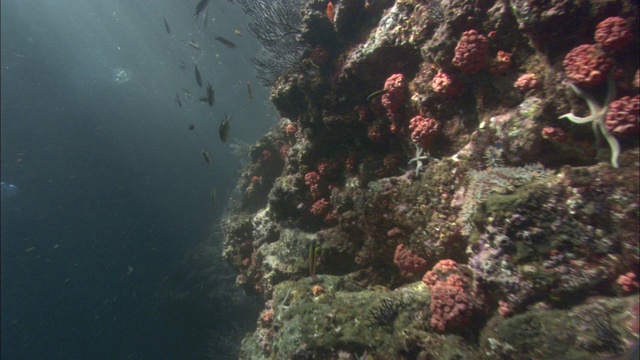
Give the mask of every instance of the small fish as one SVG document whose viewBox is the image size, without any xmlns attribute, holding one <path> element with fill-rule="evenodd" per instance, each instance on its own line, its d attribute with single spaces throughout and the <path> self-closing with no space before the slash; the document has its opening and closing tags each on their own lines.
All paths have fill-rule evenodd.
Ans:
<svg viewBox="0 0 640 360">
<path fill-rule="evenodd" d="M 168 23 L 164 17 L 163 18 L 166 31 L 169 35 L 171 35 L 171 31 Z"/>
<path fill-rule="evenodd" d="M 197 50 L 200 50 L 200 46 L 198 44 L 191 40 L 192 41 L 187 41 L 187 44 L 191 46 L 193 48 Z"/>
<path fill-rule="evenodd" d="M 243 35 L 239 29 L 234 29 L 234 33 L 239 36 L 242 36 Z"/>
<path fill-rule="evenodd" d="M 176 92 L 175 102 L 177 103 L 180 108 L 182 108 L 182 104 L 180 100 L 178 92 Z"/>
<path fill-rule="evenodd" d="M 309 247 L 308 261 L 309 263 L 309 270 L 310 276 L 314 279 L 316 279 L 316 273 L 315 275 L 316 270 L 317 256 L 317 246 L 316 241 L 317 240 L 313 239 Z"/>
<path fill-rule="evenodd" d="M 247 81 L 246 86 L 247 84 L 248 97 L 249 101 L 252 101 L 253 97 L 252 96 L 252 90 L 251 86 L 250 81 Z"/>
<path fill-rule="evenodd" d="M 180 69 L 186 70 L 186 63 L 184 61 L 180 60 L 180 66 L 179 64 Z"/>
<path fill-rule="evenodd" d="M 235 48 L 237 47 L 236 44 L 220 36 L 216 36 L 215 39 L 216 40 L 220 42 L 229 48 Z"/>
<path fill-rule="evenodd" d="M 191 124 L 188 126 L 188 128 L 190 131 L 195 129 L 195 125 Z"/>
<path fill-rule="evenodd" d="M 24 250 L 24 252 L 31 252 L 35 250 L 37 248 L 33 246 L 30 247 Z"/>
<path fill-rule="evenodd" d="M 209 164 L 211 163 L 211 159 L 208 153 L 209 152 L 206 152 L 203 148 L 202 153 L 202 155 L 206 163 Z"/>
<path fill-rule="evenodd" d="M 209 0 L 200 0 L 197 5 L 196 8 L 195 12 L 193 16 L 195 16 L 198 20 L 199 14 L 200 14 L 205 10 L 209 2 Z"/>
<path fill-rule="evenodd" d="M 214 94 L 214 90 L 213 92 L 212 86 L 208 81 L 207 84 L 207 101 L 211 107 L 212 106 L 213 106 L 215 101 Z"/>
<path fill-rule="evenodd" d="M 208 28 L 207 27 L 209 20 L 208 14 L 208 10 L 206 11 L 205 12 L 203 23 L 204 28 Z"/>
<path fill-rule="evenodd" d="M 334 23 L 335 15 L 334 6 L 332 2 L 331 1 L 327 4 L 326 13 L 327 17 L 332 24 Z"/>
<path fill-rule="evenodd" d="M 196 81 L 198 85 L 198 86 L 202 87 L 202 78 L 199 70 L 197 64 L 195 66 L 195 73 Z"/>
<path fill-rule="evenodd" d="M 199 97 L 199 100 L 204 103 L 208 103 L 208 98 L 205 96 L 201 97 Z"/>
<path fill-rule="evenodd" d="M 371 101 L 373 99 L 386 93 L 387 91 L 386 89 L 382 89 L 382 90 L 375 91 L 375 92 L 371 94 L 367 97 L 367 101 Z"/>
<path fill-rule="evenodd" d="M 216 204 L 216 191 L 214 188 L 211 192 L 211 201 L 213 206 L 217 205 Z"/>
<path fill-rule="evenodd" d="M 232 116 L 230 117 L 229 118 L 225 112 L 225 118 L 221 123 L 219 129 L 219 136 L 223 143 L 227 141 L 229 133 L 230 127 L 230 122 L 232 118 Z"/>
</svg>

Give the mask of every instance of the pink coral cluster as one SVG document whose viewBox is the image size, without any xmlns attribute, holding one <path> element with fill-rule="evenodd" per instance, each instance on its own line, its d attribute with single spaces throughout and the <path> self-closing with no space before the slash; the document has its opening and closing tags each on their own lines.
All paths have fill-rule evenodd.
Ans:
<svg viewBox="0 0 640 360">
<path fill-rule="evenodd" d="M 628 272 L 625 274 L 623 274 L 618 277 L 617 282 L 625 292 L 631 292 L 639 288 L 640 288 L 640 284 L 636 279 L 636 275 L 632 272 Z"/>
<path fill-rule="evenodd" d="M 384 90 L 386 91 L 382 96 L 381 101 L 386 111 L 388 117 L 391 121 L 391 132 L 395 134 L 399 134 L 401 130 L 399 126 L 399 122 L 401 117 L 401 109 L 406 97 L 406 84 L 404 76 L 401 74 L 393 74 L 385 81 Z"/>
<path fill-rule="evenodd" d="M 430 323 L 436 330 L 442 332 L 463 326 L 470 320 L 472 313 L 472 305 L 471 280 L 459 267 L 455 261 L 449 259 L 445 259 L 437 263 L 432 270 L 427 272 L 423 278 L 423 282 L 430 288 L 432 317 Z"/>
<path fill-rule="evenodd" d="M 511 60 L 512 54 L 501 50 L 502 51 L 498 51 L 496 58 L 492 59 L 490 65 L 489 72 L 494 75 L 501 74 L 505 72 L 510 68 L 512 63 Z"/>
<path fill-rule="evenodd" d="M 430 85 L 435 92 L 442 96 L 447 98 L 451 98 L 456 97 L 460 95 L 464 92 L 464 86 L 461 81 L 444 72 L 440 69 L 432 80 Z"/>
<path fill-rule="evenodd" d="M 414 254 L 407 248 L 403 244 L 399 244 L 396 248 L 394 255 L 394 264 L 397 266 L 401 273 L 401 276 L 406 279 L 410 279 L 417 274 L 423 274 L 427 269 L 427 264 L 426 260 Z"/>
<path fill-rule="evenodd" d="M 560 128 L 548 126 L 543 128 L 541 132 L 543 137 L 544 138 L 553 142 L 560 143 L 564 143 L 568 141 L 568 136 L 566 132 L 566 131 Z"/>
<path fill-rule="evenodd" d="M 537 88 L 540 84 L 538 79 L 536 75 L 532 73 L 528 73 L 522 75 L 518 78 L 514 84 L 514 87 L 520 91 L 525 92 Z"/>
<path fill-rule="evenodd" d="M 455 55 L 452 61 L 453 65 L 459 68 L 464 72 L 470 74 L 475 74 L 483 68 L 486 62 L 489 48 L 487 38 L 483 35 L 479 34 L 476 30 L 470 30 L 465 32 L 464 32 L 455 49 Z"/>
<path fill-rule="evenodd" d="M 317 166 L 318 172 L 321 177 L 326 178 L 332 178 L 336 176 L 339 169 L 339 165 L 337 161 L 333 160 L 323 159 L 318 161 Z"/>
<path fill-rule="evenodd" d="M 318 200 L 312 204 L 310 211 L 313 215 L 320 217 L 323 217 L 327 215 L 331 207 L 330 203 L 327 199 L 323 198 L 319 200 Z"/>
<path fill-rule="evenodd" d="M 640 96 L 634 96 L 636 97 L 626 96 L 621 98 L 610 103 L 608 112 L 606 113 L 605 126 L 612 134 L 619 136 L 634 136 L 638 134 L 640 129 L 639 119 L 640 107 Z"/>
<path fill-rule="evenodd" d="M 566 75 L 574 84 L 586 87 L 592 87 L 602 82 L 608 75 L 612 67 L 612 60 L 608 57 L 595 45 L 585 44 L 578 46 L 570 51 L 565 57 L 563 64 Z"/>
<path fill-rule="evenodd" d="M 320 176 L 317 172 L 313 171 L 312 172 L 308 172 L 304 177 L 304 181 L 305 183 L 309 188 L 314 198 L 315 199 L 321 196 L 320 183 Z"/>
<path fill-rule="evenodd" d="M 435 119 L 424 117 L 418 115 L 411 119 L 409 127 L 412 132 L 411 137 L 414 142 L 419 146 L 425 149 L 429 147 L 433 139 L 437 134 L 439 130 L 439 124 Z"/>
<path fill-rule="evenodd" d="M 601 22 L 596 26 L 596 30 L 594 36 L 595 41 L 604 49 L 610 51 L 620 49 L 629 43 L 633 38 L 633 33 L 631 27 L 626 20 L 620 17 L 609 17 Z"/>
<path fill-rule="evenodd" d="M 498 305 L 499 303 L 498 313 L 503 317 L 507 317 L 511 316 L 513 312 L 512 311 L 509 305 L 506 301 L 500 300 L 499 299 Z"/>
</svg>

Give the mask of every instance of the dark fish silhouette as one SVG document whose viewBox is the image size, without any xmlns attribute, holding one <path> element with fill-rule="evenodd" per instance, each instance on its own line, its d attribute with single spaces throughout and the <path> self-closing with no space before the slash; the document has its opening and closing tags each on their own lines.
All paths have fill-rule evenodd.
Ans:
<svg viewBox="0 0 640 360">
<path fill-rule="evenodd" d="M 185 70 L 186 68 L 186 63 L 184 61 L 180 60 L 180 69 L 181 69 Z"/>
<path fill-rule="evenodd" d="M 198 85 L 198 86 L 202 87 L 202 78 L 197 65 L 196 63 L 195 68 L 195 73 L 196 81 Z"/>
<path fill-rule="evenodd" d="M 181 109 L 182 106 L 179 96 L 178 92 L 176 92 L 175 102 L 176 102 Z"/>
<path fill-rule="evenodd" d="M 165 28 L 167 33 L 171 35 L 171 31 L 168 23 L 164 17 L 163 17 Z"/>
<path fill-rule="evenodd" d="M 211 107 L 212 106 L 213 106 L 215 101 L 214 94 L 214 90 L 213 92 L 212 86 L 208 81 L 207 90 L 207 101 Z"/>
<path fill-rule="evenodd" d="M 195 126 L 196 125 L 190 124 L 188 127 L 188 129 L 191 130 L 189 131 L 194 130 Z"/>
<path fill-rule="evenodd" d="M 230 117 L 229 118 L 225 112 L 225 118 L 220 125 L 219 130 L 219 136 L 222 142 L 225 144 L 228 138 L 230 127 L 230 122 L 232 118 L 232 116 Z"/>
<path fill-rule="evenodd" d="M 206 152 L 203 148 L 202 153 L 202 155 L 206 163 L 209 164 L 211 163 L 211 159 L 208 153 L 209 152 Z"/>
<path fill-rule="evenodd" d="M 220 42 L 229 48 L 235 48 L 237 47 L 236 44 L 220 36 L 216 36 L 215 39 L 216 40 Z"/>
<path fill-rule="evenodd" d="M 196 8 L 195 12 L 193 16 L 195 16 L 198 20 L 199 14 L 200 14 L 205 10 L 209 2 L 209 0 L 200 0 L 197 5 Z"/>
<path fill-rule="evenodd" d="M 253 97 L 252 94 L 252 90 L 251 86 L 250 81 L 247 81 L 246 86 L 247 84 L 248 97 L 249 101 L 252 101 Z"/>
</svg>

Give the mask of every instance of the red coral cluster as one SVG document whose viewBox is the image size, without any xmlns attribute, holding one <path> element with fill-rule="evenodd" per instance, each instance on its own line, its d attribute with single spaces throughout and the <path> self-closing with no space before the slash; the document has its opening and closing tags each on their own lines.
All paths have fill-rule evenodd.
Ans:
<svg viewBox="0 0 640 360">
<path fill-rule="evenodd" d="M 407 248 L 403 244 L 399 244 L 396 248 L 394 255 L 394 264 L 397 266 L 401 273 L 401 276 L 406 279 L 410 279 L 417 274 L 423 274 L 427 269 L 427 264 L 426 260 L 414 254 Z"/>
<path fill-rule="evenodd" d="M 548 126 L 543 128 L 541 132 L 542 132 L 543 139 L 544 138 L 553 142 L 560 143 L 564 143 L 568 141 L 568 136 L 565 130 L 561 129 L 562 128 Z"/>
<path fill-rule="evenodd" d="M 290 147 L 291 146 L 287 144 L 283 144 L 280 148 L 279 152 L 282 159 L 285 160 L 287 159 L 289 153 Z"/>
<path fill-rule="evenodd" d="M 358 116 L 358 121 L 362 123 L 368 123 L 370 118 L 370 112 L 368 108 L 364 106 L 360 105 L 356 105 L 354 109 L 356 112 Z"/>
<path fill-rule="evenodd" d="M 309 188 L 314 198 L 318 198 L 321 194 L 320 185 L 320 176 L 317 172 L 311 171 L 313 172 L 308 172 L 304 177 L 304 181 L 305 183 Z"/>
<path fill-rule="evenodd" d="M 631 292 L 639 288 L 640 288 L 640 284 L 636 279 L 636 275 L 632 272 L 628 272 L 625 274 L 623 274 L 618 277 L 617 282 L 625 292 Z"/>
<path fill-rule="evenodd" d="M 459 68 L 464 72 L 470 74 L 475 74 L 483 68 L 486 62 L 489 48 L 487 38 L 483 35 L 479 34 L 476 30 L 470 30 L 465 32 L 464 32 L 455 49 L 455 55 L 452 61 L 453 65 Z"/>
<path fill-rule="evenodd" d="M 428 148 L 430 145 L 432 140 L 439 131 L 439 127 L 438 123 L 435 119 L 424 117 L 418 115 L 411 119 L 409 127 L 412 132 L 411 137 L 416 144 L 424 149 Z"/>
<path fill-rule="evenodd" d="M 515 88 L 523 92 L 526 92 L 533 89 L 537 88 L 540 84 L 538 79 L 536 75 L 532 73 L 527 73 L 519 77 L 514 84 Z"/>
<path fill-rule="evenodd" d="M 455 261 L 448 259 L 439 261 L 430 272 L 429 270 L 423 277 L 423 282 L 430 288 L 432 317 L 430 323 L 437 331 L 443 332 L 450 329 L 459 328 L 464 325 L 470 320 L 472 313 L 472 302 L 471 279 L 460 269 Z"/>
<path fill-rule="evenodd" d="M 626 96 L 614 101 L 609 105 L 609 109 L 606 115 L 605 126 L 612 134 L 619 136 L 627 136 L 638 135 L 640 128 L 639 120 L 640 104 L 640 96 L 637 95 L 636 97 Z"/>
<path fill-rule="evenodd" d="M 312 204 L 310 211 L 312 214 L 319 217 L 323 217 L 328 214 L 329 211 L 331 206 L 328 200 L 324 198 L 322 198 Z"/>
<path fill-rule="evenodd" d="M 367 135 L 371 141 L 375 143 L 379 143 L 383 141 L 384 137 L 381 130 L 379 125 L 375 124 L 372 125 L 368 127 Z"/>
<path fill-rule="evenodd" d="M 385 81 L 384 90 L 386 91 L 382 96 L 381 101 L 386 111 L 388 117 L 391 121 L 391 132 L 398 135 L 400 131 L 399 123 L 401 116 L 401 109 L 406 97 L 406 84 L 404 76 L 401 74 L 393 74 Z"/>
<path fill-rule="evenodd" d="M 620 49 L 629 43 L 633 38 L 633 33 L 630 25 L 622 17 L 609 17 L 601 22 L 596 26 L 596 30 L 594 36 L 595 41 L 604 49 L 610 51 Z"/>
<path fill-rule="evenodd" d="M 498 51 L 496 58 L 492 59 L 490 65 L 489 72 L 494 75 L 501 74 L 505 72 L 510 68 L 512 63 L 511 60 L 512 54 L 501 50 L 502 51 Z"/>
<path fill-rule="evenodd" d="M 566 75 L 574 84 L 586 87 L 592 87 L 604 81 L 612 68 L 612 60 L 608 57 L 595 45 L 583 44 L 573 49 L 566 55 L 563 63 Z"/>
<path fill-rule="evenodd" d="M 459 80 L 440 70 L 431 81 L 431 86 L 434 91 L 440 95 L 445 97 L 450 98 L 456 97 L 460 95 L 464 92 L 464 87 L 463 83 Z"/>
<path fill-rule="evenodd" d="M 345 166 L 345 170 L 349 172 L 354 172 L 356 169 L 358 165 L 358 155 L 354 153 L 352 153 L 346 158 L 344 166 Z"/>
</svg>

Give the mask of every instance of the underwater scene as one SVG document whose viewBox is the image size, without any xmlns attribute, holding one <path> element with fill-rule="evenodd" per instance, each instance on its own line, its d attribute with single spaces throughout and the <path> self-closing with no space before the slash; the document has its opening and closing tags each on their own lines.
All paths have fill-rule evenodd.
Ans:
<svg viewBox="0 0 640 360">
<path fill-rule="evenodd" d="M 2 278 L 1 359 L 297 359 L 340 360 L 639 359 L 640 324 L 640 20 L 637 0 L 196 0 L 178 2 L 9 0 L 1 2 Z"/>
</svg>

